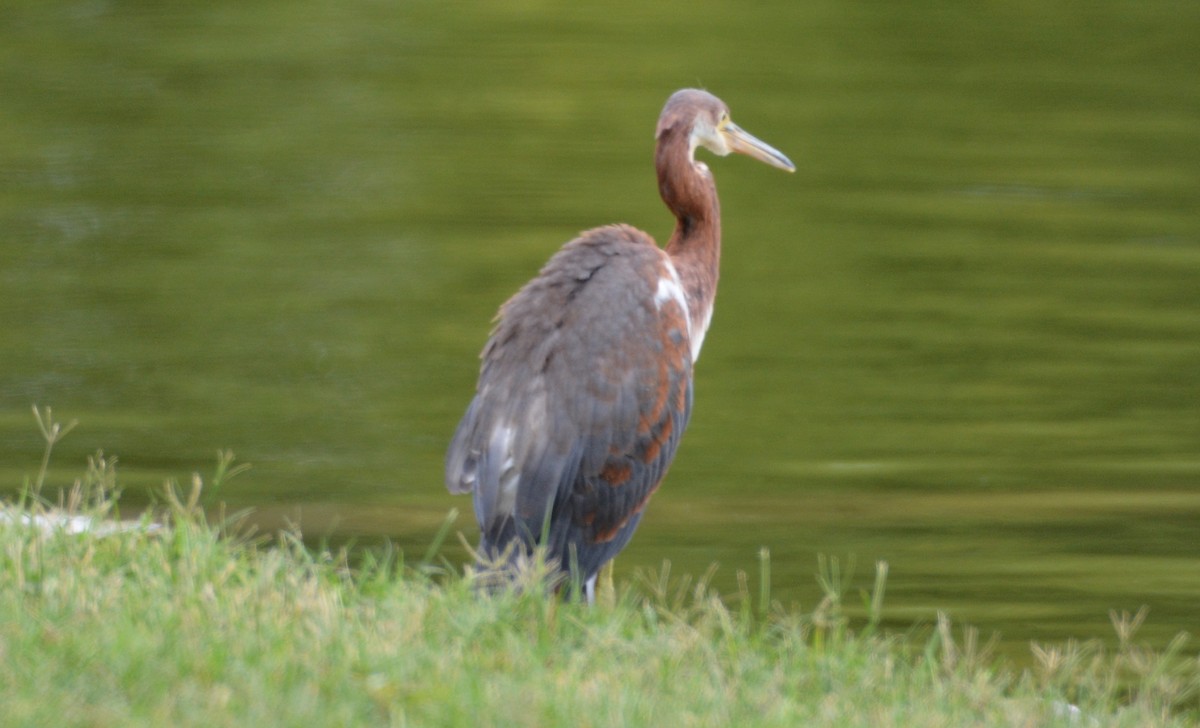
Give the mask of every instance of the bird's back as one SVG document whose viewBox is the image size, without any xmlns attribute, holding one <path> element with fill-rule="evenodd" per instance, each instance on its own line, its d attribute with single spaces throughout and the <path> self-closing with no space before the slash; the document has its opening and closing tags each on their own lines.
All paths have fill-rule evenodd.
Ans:
<svg viewBox="0 0 1200 728">
<path fill-rule="evenodd" d="M 670 261 L 646 234 L 620 224 L 588 231 L 564 246 L 525 287 L 504 305 L 484 352 L 476 395 L 456 432 L 447 455 L 446 482 L 452 492 L 474 491 L 475 512 L 483 535 L 482 551 L 496 553 L 515 540 L 528 549 L 548 525 L 548 554 L 566 569 L 576 563 L 578 576 L 587 579 L 628 542 L 648 498 L 665 473 L 689 418 L 692 394 L 687 305 Z"/>
</svg>

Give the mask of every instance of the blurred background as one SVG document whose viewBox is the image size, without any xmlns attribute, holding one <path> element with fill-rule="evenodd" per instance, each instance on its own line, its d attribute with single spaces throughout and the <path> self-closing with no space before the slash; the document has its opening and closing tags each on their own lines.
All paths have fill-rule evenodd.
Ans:
<svg viewBox="0 0 1200 728">
<path fill-rule="evenodd" d="M 890 562 L 887 616 L 901 629 L 943 610 L 1019 648 L 1027 641 L 1109 636 L 1108 610 L 1151 608 L 1142 636 L 1158 644 L 1200 624 L 1200 4 L 1159 1 L 956 3 L 929 1 L 471 3 L 316 0 L 208 3 L 10 0 L 0 9 L 0 483 L 12 493 L 37 469 L 43 445 L 29 410 L 35 402 L 81 424 L 56 450 L 50 485 L 68 485 L 98 448 L 118 457 L 127 507 L 143 503 L 164 480 L 211 472 L 221 447 L 253 466 L 220 495 L 269 529 L 291 519 L 311 538 L 371 545 L 387 539 L 420 556 L 451 507 L 462 512 L 455 528 L 476 540 L 469 499 L 448 496 L 441 476 L 443 450 L 470 396 L 494 310 L 579 230 L 623 220 L 666 240 L 674 223 L 657 195 L 652 159 L 654 122 L 669 93 L 701 85 L 725 99 L 739 124 L 789 155 L 800 169 L 790 176 L 743 158 L 709 159 L 721 192 L 725 249 L 716 315 L 697 369 L 695 416 L 670 474 L 617 568 L 618 581 L 670 559 L 673 572 L 698 574 L 717 561 L 716 586 L 733 592 L 739 569 L 756 578 L 759 548 L 770 548 L 775 596 L 813 608 L 818 553 L 858 561 L 852 591 L 869 585 L 874 560 Z M 452 539 L 446 557 L 465 557 Z"/>
</svg>

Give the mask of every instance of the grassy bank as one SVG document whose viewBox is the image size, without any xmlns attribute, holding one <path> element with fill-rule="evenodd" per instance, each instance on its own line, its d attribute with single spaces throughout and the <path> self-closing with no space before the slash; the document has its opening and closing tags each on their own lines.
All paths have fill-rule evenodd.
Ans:
<svg viewBox="0 0 1200 728">
<path fill-rule="evenodd" d="M 1136 646 L 1136 616 L 1114 620 L 1124 638 L 1115 652 L 1091 644 L 1036 647 L 1036 668 L 1019 672 L 995 663 L 971 632 L 943 622 L 904 638 L 846 620 L 833 565 L 822 571 L 827 599 L 806 613 L 771 608 L 766 573 L 752 577 L 743 593 L 722 599 L 703 584 L 659 574 L 619 587 L 611 604 L 591 608 L 547 598 L 534 588 L 485 599 L 474 594 L 467 580 L 427 561 L 407 563 L 398 553 L 368 553 L 352 566 L 344 555 L 311 552 L 293 535 L 257 540 L 238 536 L 229 519 L 217 523 L 201 508 L 206 486 L 198 476 L 190 485 L 165 488 L 158 529 L 134 528 L 61 528 L 63 512 L 32 496 L 4 510 L 0 536 L 0 724 L 37 726 L 456 725 L 571 726 L 889 726 L 1140 726 L 1196 725 L 1200 666 L 1184 645 L 1164 656 Z M 114 522 L 115 461 L 98 454 L 60 504 L 68 514 Z M 207 484 L 210 492 L 234 471 L 225 458 Z M 877 615 L 882 595 L 882 572 L 870 612 Z M 41 487 L 45 468 L 25 484 L 30 492 Z M 46 421 L 48 443 L 58 434 Z"/>
</svg>

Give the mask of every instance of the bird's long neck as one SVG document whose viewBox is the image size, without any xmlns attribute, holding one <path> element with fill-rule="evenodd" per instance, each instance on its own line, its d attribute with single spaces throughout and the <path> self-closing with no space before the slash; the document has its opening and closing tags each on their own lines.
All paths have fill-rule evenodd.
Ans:
<svg viewBox="0 0 1200 728">
<path fill-rule="evenodd" d="M 665 248 L 679 276 L 688 302 L 693 358 L 697 356 L 711 318 L 719 274 L 721 228 L 719 204 L 713 179 L 706 166 L 694 161 L 687 130 L 675 128 L 665 130 L 659 137 L 656 153 L 656 164 L 660 193 L 666 205 L 676 217 L 677 224 Z"/>
</svg>

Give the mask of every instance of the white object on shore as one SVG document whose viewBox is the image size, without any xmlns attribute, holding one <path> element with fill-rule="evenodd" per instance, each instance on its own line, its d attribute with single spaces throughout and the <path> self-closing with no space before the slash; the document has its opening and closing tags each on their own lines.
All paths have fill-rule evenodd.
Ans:
<svg viewBox="0 0 1200 728">
<path fill-rule="evenodd" d="M 83 534 L 88 533 L 100 536 L 126 532 L 157 532 L 163 528 L 162 524 L 148 522 L 99 519 L 86 515 L 74 515 L 58 510 L 48 510 L 38 513 L 31 513 L 13 508 L 6 505 L 0 505 L 0 526 L 17 525 L 33 528 L 46 535 L 58 532 L 70 534 Z"/>
</svg>

